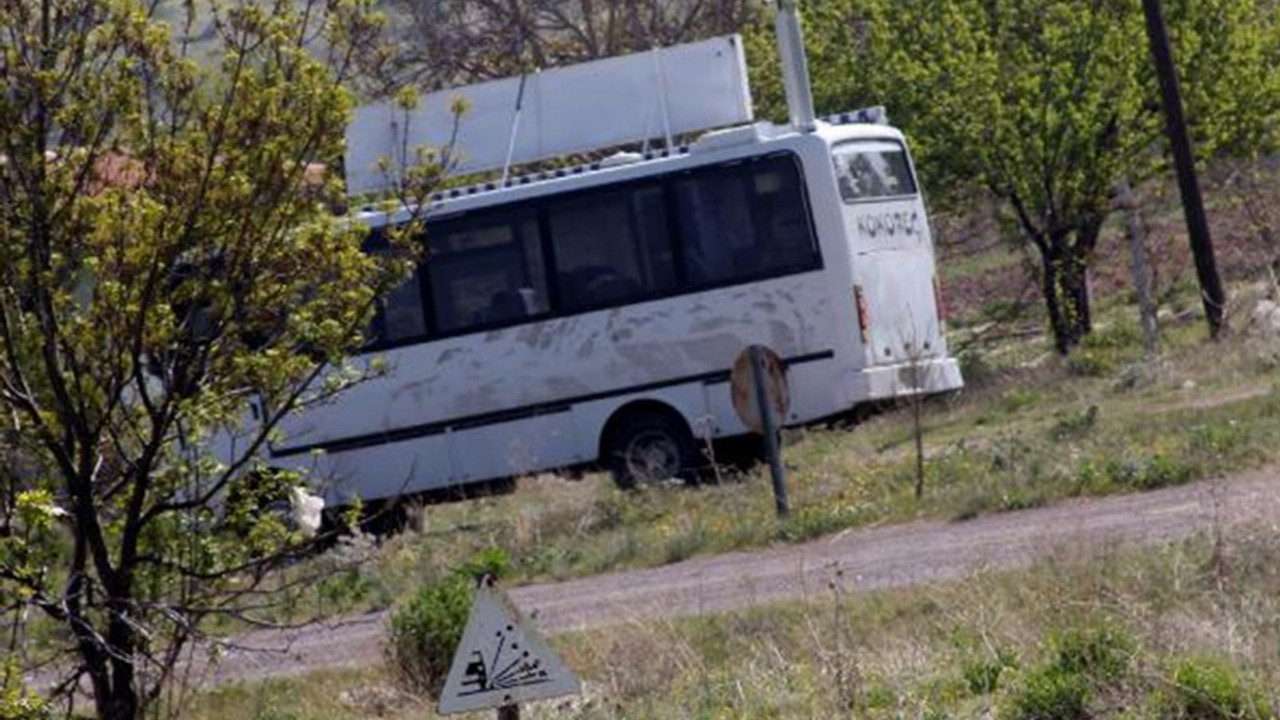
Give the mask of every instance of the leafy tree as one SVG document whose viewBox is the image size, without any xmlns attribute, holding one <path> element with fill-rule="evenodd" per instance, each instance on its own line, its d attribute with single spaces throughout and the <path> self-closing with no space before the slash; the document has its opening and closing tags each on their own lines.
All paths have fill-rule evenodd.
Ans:
<svg viewBox="0 0 1280 720">
<path fill-rule="evenodd" d="M 355 50 L 379 31 L 361 0 L 183 3 L 174 27 L 155 17 L 157 4 L 127 0 L 0 0 L 0 328 L 0 453 L 21 458 L 0 468 L 0 607 L 18 631 L 29 607 L 61 629 L 52 637 L 71 658 L 60 690 L 88 687 L 100 718 L 127 719 L 158 709 L 166 683 L 211 618 L 263 621 L 290 586 L 308 581 L 299 571 L 286 578 L 272 573 L 308 549 L 306 534 L 262 506 L 298 479 L 256 471 L 254 456 L 292 408 L 338 388 L 352 374 L 328 371 L 360 340 L 376 295 L 404 272 L 406 262 L 364 255 L 360 228 L 330 216 L 325 203 L 342 190 L 337 179 L 317 177 L 314 168 L 338 159 L 351 101 L 343 87 Z M 213 64 L 195 62 L 192 38 L 213 37 Z M 249 424 L 251 397 L 258 422 Z"/>
<path fill-rule="evenodd" d="M 944 201 L 964 200 L 976 186 L 1002 202 L 1023 238 L 1038 250 L 1040 286 L 1058 351 L 1067 353 L 1091 328 L 1087 273 L 1118 182 L 1139 182 L 1163 168 L 1159 96 L 1150 64 L 1140 3 L 1135 0 L 815 0 L 804 6 L 808 47 L 818 106 L 828 112 L 868 104 L 887 104 L 896 123 L 913 136 L 918 163 L 935 198 Z M 1257 148 L 1272 127 L 1279 97 L 1274 71 L 1275 16 L 1266 0 L 1177 0 L 1166 5 L 1200 155 Z M 780 94 L 766 31 L 759 30 L 750 38 L 758 95 L 768 107 L 779 107 Z"/>
</svg>

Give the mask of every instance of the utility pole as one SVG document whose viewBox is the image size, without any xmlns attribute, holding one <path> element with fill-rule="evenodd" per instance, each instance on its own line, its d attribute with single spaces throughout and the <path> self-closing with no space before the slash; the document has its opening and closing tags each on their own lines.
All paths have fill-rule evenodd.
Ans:
<svg viewBox="0 0 1280 720">
<path fill-rule="evenodd" d="M 1193 153 L 1185 121 L 1176 71 L 1159 0 L 1143 0 L 1150 47 L 1162 93 L 1168 135 L 1173 153 L 1191 246 L 1211 337 L 1217 340 L 1225 326 L 1225 295 L 1217 269 L 1212 243 L 1197 178 Z"/>
</svg>

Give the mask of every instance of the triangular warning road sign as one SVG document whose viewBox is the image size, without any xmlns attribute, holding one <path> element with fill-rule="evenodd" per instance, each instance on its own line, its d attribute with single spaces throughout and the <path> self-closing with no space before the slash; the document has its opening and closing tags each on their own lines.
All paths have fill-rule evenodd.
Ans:
<svg viewBox="0 0 1280 720">
<path fill-rule="evenodd" d="M 471 612 L 439 700 L 438 713 L 444 715 L 579 693 L 579 681 L 504 595 L 482 583 L 475 593 Z"/>
</svg>

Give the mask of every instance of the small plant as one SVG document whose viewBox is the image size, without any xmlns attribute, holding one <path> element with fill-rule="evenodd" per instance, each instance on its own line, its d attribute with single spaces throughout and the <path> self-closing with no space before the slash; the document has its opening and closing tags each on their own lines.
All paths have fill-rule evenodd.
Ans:
<svg viewBox="0 0 1280 720">
<path fill-rule="evenodd" d="M 961 373 L 966 385 L 971 388 L 977 388 L 989 384 L 998 378 L 998 371 L 983 354 L 973 349 L 967 349 L 959 353 L 957 360 L 959 364 Z"/>
<path fill-rule="evenodd" d="M 1042 395 L 1034 390 L 1023 388 L 1012 388 L 1003 395 L 1001 399 L 1001 404 L 1004 409 L 1009 412 L 1013 412 L 1034 406 L 1043 400 Z"/>
<path fill-rule="evenodd" d="M 391 614 L 389 622 L 387 658 L 392 673 L 398 683 L 408 690 L 434 697 L 443 685 L 470 611 L 473 588 L 477 578 L 486 575 L 501 576 L 508 564 L 504 551 L 489 548 L 455 569 L 440 581 L 419 589 L 406 603 Z"/>
<path fill-rule="evenodd" d="M 974 653 L 966 655 L 961 662 L 961 674 L 968 692 L 972 695 L 984 695 L 992 693 L 998 689 L 1001 678 L 1005 670 L 1018 668 L 1017 656 L 1004 648 L 999 648 L 993 653 Z"/>
<path fill-rule="evenodd" d="M 1081 377 L 1104 377 L 1116 372 L 1117 364 L 1112 354 L 1101 350 L 1086 348 L 1081 348 L 1072 353 L 1066 362 L 1066 368 L 1070 374 Z"/>
<path fill-rule="evenodd" d="M 1087 434 L 1096 424 L 1099 410 L 1097 405 L 1090 404 L 1086 410 L 1079 412 L 1074 412 L 1063 414 L 1048 432 L 1053 440 L 1063 440 Z"/>
<path fill-rule="evenodd" d="M 1225 422 L 1216 422 L 1198 425 L 1193 428 L 1189 444 L 1193 451 L 1205 453 L 1215 457 L 1224 457 L 1243 446 L 1248 440 L 1246 429 L 1237 421 L 1233 419 Z"/>
</svg>

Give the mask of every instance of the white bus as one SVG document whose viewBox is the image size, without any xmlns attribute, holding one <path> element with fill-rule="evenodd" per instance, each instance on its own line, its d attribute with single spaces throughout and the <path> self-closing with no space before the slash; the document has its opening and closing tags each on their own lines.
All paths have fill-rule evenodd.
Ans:
<svg viewBox="0 0 1280 720">
<path fill-rule="evenodd" d="M 564 467 L 600 463 L 626 488 L 644 480 L 690 476 L 704 461 L 702 443 L 747 433 L 730 402 L 729 370 L 738 354 L 751 343 L 765 345 L 784 359 L 791 399 L 786 425 L 802 424 L 849 411 L 863 403 L 961 387 L 960 372 L 947 350 L 932 241 L 924 204 L 902 134 L 888 125 L 851 121 L 848 116 L 818 123 L 811 133 L 763 123 L 709 133 L 687 148 L 646 157 L 623 155 L 592 166 L 449 192 L 432 203 L 424 233 L 429 255 L 407 282 L 383 300 L 363 362 L 386 362 L 386 373 L 287 420 L 266 461 L 273 466 L 318 469 L 330 504 L 384 498 Z M 406 216 L 368 212 L 374 252 L 382 233 Z"/>
</svg>

